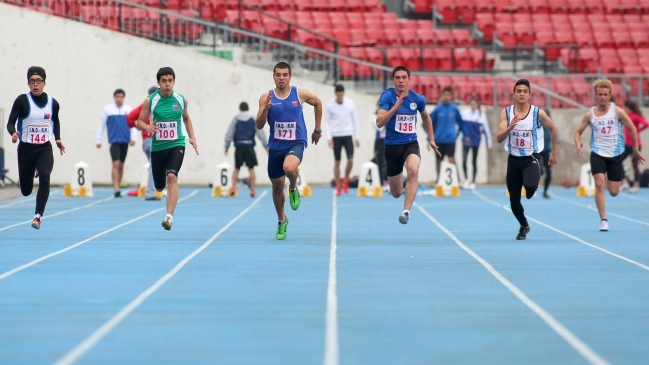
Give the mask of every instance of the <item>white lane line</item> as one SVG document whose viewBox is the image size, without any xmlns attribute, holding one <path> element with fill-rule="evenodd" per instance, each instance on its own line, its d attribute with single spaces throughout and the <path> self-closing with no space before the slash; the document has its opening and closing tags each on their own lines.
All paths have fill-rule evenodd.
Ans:
<svg viewBox="0 0 649 365">
<path fill-rule="evenodd" d="M 172 269 L 147 289 L 136 297 L 136 298 L 106 322 L 93 333 L 55 363 L 55 365 L 67 365 L 75 363 L 78 360 L 113 329 L 120 324 L 123 320 L 149 297 L 159 289 L 189 262 L 206 248 L 224 232 L 249 211 L 268 193 L 265 190 L 252 204 L 241 212 L 197 249 L 182 260 Z"/>
<path fill-rule="evenodd" d="M 77 247 L 113 231 L 154 214 L 162 210 L 166 209 L 166 207 L 162 207 L 123 223 L 104 231 L 84 240 L 60 250 L 41 257 L 30 262 L 15 268 L 4 273 L 0 274 L 0 280 L 4 279 L 14 274 L 26 269 L 50 258 L 73 249 Z M 191 194 L 178 200 L 179 203 L 194 196 L 199 190 L 194 190 Z"/>
<path fill-rule="evenodd" d="M 560 200 L 565 201 L 574 205 L 586 208 L 592 211 L 598 212 L 596 205 L 591 204 L 589 205 L 579 203 L 563 197 L 557 195 L 552 192 L 550 195 Z M 644 225 L 649 226 L 649 223 L 624 216 L 619 214 L 613 213 L 607 210 L 606 214 L 608 215 L 617 217 L 625 220 Z"/>
<path fill-rule="evenodd" d="M 424 209 L 415 202 L 415 206 L 454 241 L 458 245 L 475 259 L 484 267 L 503 285 L 507 288 L 521 301 L 534 312 L 551 328 L 591 364 L 602 365 L 609 363 L 587 345 L 543 308 L 531 299 L 523 292 L 496 270 L 494 267 L 464 244 L 451 232 Z"/>
<path fill-rule="evenodd" d="M 35 201 L 36 197 L 34 196 L 30 198 L 26 197 L 23 199 L 2 205 L 0 205 L 0 209 L 13 206 L 16 205 Z M 52 196 L 57 194 L 61 191 L 58 189 L 54 190 L 52 190 L 48 196 Z"/>
<path fill-rule="evenodd" d="M 531 217 L 526 215 L 527 219 L 572 239 L 578 242 L 610 255 L 620 259 L 626 261 L 639 267 L 649 271 L 649 266 L 643 264 L 631 259 L 600 247 L 596 245 L 590 243 L 580 238 L 565 232 L 556 228 Z M 499 203 L 489 199 L 475 190 L 472 192 L 485 201 L 499 207 L 512 212 L 509 206 L 499 204 Z"/>
<path fill-rule="evenodd" d="M 103 199 L 97 201 L 83 206 L 63 211 L 49 215 L 44 216 L 40 219 L 42 220 L 50 218 L 71 212 L 82 209 L 90 207 L 109 200 L 114 199 L 114 198 L 115 197 L 111 196 L 110 197 Z M 22 222 L 18 223 L 4 227 L 0 228 L 0 231 L 6 230 L 20 225 L 27 224 L 32 222 L 32 220 Z"/>
<path fill-rule="evenodd" d="M 337 200 L 334 191 L 332 203 L 332 216 L 331 243 L 329 265 L 329 272 L 327 298 L 326 319 L 325 350 L 324 365 L 339 365 L 339 348 L 338 329 L 337 306 L 337 273 L 336 264 L 337 242 Z"/>
<path fill-rule="evenodd" d="M 634 195 L 628 194 L 621 194 L 617 195 L 622 197 L 642 202 L 649 203 L 649 200 L 638 197 Z"/>
</svg>

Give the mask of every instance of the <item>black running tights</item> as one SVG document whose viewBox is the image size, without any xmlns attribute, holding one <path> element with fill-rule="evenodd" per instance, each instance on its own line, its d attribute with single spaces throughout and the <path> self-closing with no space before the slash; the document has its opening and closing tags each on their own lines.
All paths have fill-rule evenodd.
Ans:
<svg viewBox="0 0 649 365">
<path fill-rule="evenodd" d="M 547 151 L 544 151 L 540 153 L 540 160 L 542 169 L 542 173 L 546 174 L 545 175 L 544 184 L 544 193 L 546 193 L 549 187 L 552 177 L 552 171 L 550 168 L 549 163 L 549 159 L 551 152 Z"/>
<path fill-rule="evenodd" d="M 35 170 L 38 170 L 39 178 L 39 186 L 36 198 L 36 205 L 35 214 L 43 215 L 50 191 L 50 175 L 53 167 L 54 161 L 51 143 L 46 143 L 41 145 L 31 144 L 21 142 L 18 147 L 18 167 L 21 193 L 25 196 L 29 195 L 33 192 L 34 176 Z"/>
<path fill-rule="evenodd" d="M 512 211 L 521 226 L 528 226 L 528 224 L 521 201 L 521 192 L 523 186 L 526 190 L 526 198 L 530 199 L 537 190 L 540 179 L 540 168 L 538 159 L 531 156 L 517 157 L 509 155 L 508 161 L 506 180 L 507 186 L 510 196 L 510 203 Z"/>
<path fill-rule="evenodd" d="M 463 146 L 463 170 L 465 178 L 468 180 L 467 169 L 467 164 L 468 154 L 471 149 L 472 152 L 472 159 L 473 169 L 472 182 L 475 183 L 475 181 L 477 173 L 477 164 L 478 146 Z"/>
</svg>

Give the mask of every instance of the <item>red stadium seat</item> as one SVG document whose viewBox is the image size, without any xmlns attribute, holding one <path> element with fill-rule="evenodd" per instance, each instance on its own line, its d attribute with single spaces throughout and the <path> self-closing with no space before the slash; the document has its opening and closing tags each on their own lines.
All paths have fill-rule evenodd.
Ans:
<svg viewBox="0 0 649 365">
<path fill-rule="evenodd" d="M 438 59 L 439 63 L 439 70 L 446 71 L 452 71 L 451 56 L 452 58 L 452 50 L 450 49 L 439 49 L 435 50 L 435 57 Z"/>
<path fill-rule="evenodd" d="M 494 15 L 490 13 L 481 13 L 476 15 L 477 27 L 478 30 L 483 33 L 483 41 L 487 42 L 491 42 L 493 38 L 493 33 L 495 29 L 495 24 Z"/>
<path fill-rule="evenodd" d="M 395 29 L 393 30 L 389 29 L 391 30 L 385 30 L 384 33 L 384 39 L 386 44 L 389 45 L 400 45 L 402 44 L 402 40 L 401 35 L 399 31 Z"/>
<path fill-rule="evenodd" d="M 554 38 L 556 42 L 556 44 L 565 45 L 569 45 L 576 44 L 575 38 L 573 33 L 571 32 L 557 32 L 555 33 L 554 34 Z M 537 37 L 538 39 L 538 35 L 537 33 Z"/>
<path fill-rule="evenodd" d="M 639 15 L 643 13 L 643 10 L 646 14 L 649 7 L 649 5 L 645 2 L 640 1 L 636 0 L 620 0 L 620 8 L 622 13 L 627 14 Z"/>
<path fill-rule="evenodd" d="M 496 12 L 516 12 L 516 8 L 511 4 L 516 1 L 508 0 L 492 0 L 496 8 Z"/>
<path fill-rule="evenodd" d="M 557 43 L 554 36 L 554 32 L 543 31 L 541 32 L 536 32 L 536 39 L 538 43 L 538 46 L 542 48 L 547 46 L 554 45 Z M 559 48 L 547 48 L 549 49 L 544 49 L 546 57 L 546 59 L 550 61 L 554 61 L 558 59 L 559 55 Z"/>
<path fill-rule="evenodd" d="M 450 46 L 455 45 L 455 40 L 453 39 L 451 31 L 447 29 L 437 29 L 433 31 L 438 43 L 437 44 L 444 46 Z"/>
<path fill-rule="evenodd" d="M 512 23 L 514 22 L 514 18 L 512 14 L 510 13 L 497 13 L 495 14 L 494 15 L 494 19 L 495 23 Z"/>
<path fill-rule="evenodd" d="M 613 42 L 615 47 L 618 48 L 629 48 L 634 47 L 634 43 L 630 33 L 620 30 L 619 32 L 615 32 L 615 36 L 613 38 Z"/>
<path fill-rule="evenodd" d="M 473 71 L 475 67 L 473 56 L 468 49 L 464 48 L 456 48 L 453 50 L 454 64 L 454 70 L 461 71 Z"/>
<path fill-rule="evenodd" d="M 595 42 L 593 38 L 593 34 L 589 31 L 585 32 L 586 31 L 578 31 L 574 33 L 574 35 L 575 43 L 581 47 L 583 48 L 586 47 L 595 47 Z"/>
<path fill-rule="evenodd" d="M 432 8 L 432 0 L 409 0 L 409 1 L 413 6 L 412 11 L 416 14 L 431 14 Z"/>
<path fill-rule="evenodd" d="M 353 29 L 363 29 L 367 26 L 365 26 L 365 22 L 361 13 L 356 13 L 350 12 L 345 14 L 349 27 Z"/>
<path fill-rule="evenodd" d="M 496 23 L 496 33 L 498 38 L 502 43 L 504 47 L 513 47 L 518 45 L 519 41 L 517 35 L 513 30 L 511 24 L 507 23 Z"/>
<path fill-rule="evenodd" d="M 532 1 L 530 2 L 532 14 L 543 14 L 541 13 L 550 14 L 551 12 L 551 8 L 549 4 L 548 0 L 539 0 L 537 1 Z"/>
<path fill-rule="evenodd" d="M 419 28 L 419 24 L 420 23 L 415 20 L 403 20 L 399 21 L 399 28 L 403 30 L 409 30 L 414 32 L 415 31 Z"/>
<path fill-rule="evenodd" d="M 434 6 L 438 15 L 441 16 L 440 24 L 453 24 L 458 23 L 459 17 L 459 10 L 456 4 L 455 0 L 437 0 Z"/>
<path fill-rule="evenodd" d="M 342 79 L 349 79 L 353 78 L 356 74 L 356 65 L 352 62 L 338 59 L 337 63 L 338 69 L 339 74 Z M 339 49 L 338 54 L 344 56 L 348 56 L 352 57 L 348 48 L 343 47 Z"/>
<path fill-rule="evenodd" d="M 346 47 L 349 45 L 350 41 L 350 32 L 348 29 L 344 28 L 333 28 L 332 31 L 333 38 L 340 42 L 340 46 L 342 47 Z"/>
<path fill-rule="evenodd" d="M 399 48 L 389 48 L 386 50 L 387 64 L 388 66 L 392 68 L 404 65 L 404 62 L 401 51 Z"/>
<path fill-rule="evenodd" d="M 552 32 L 553 30 L 553 26 L 551 23 L 547 22 L 543 22 L 533 21 L 532 24 L 533 25 L 533 29 L 536 33 L 541 32 Z"/>
<path fill-rule="evenodd" d="M 599 48 L 615 48 L 615 43 L 614 45 L 613 39 L 610 32 L 606 31 L 595 31 L 592 35 L 593 38 L 595 42 L 595 45 Z"/>
<path fill-rule="evenodd" d="M 583 0 L 567 0 L 570 9 L 570 13 L 568 14 L 585 14 L 588 12 L 588 8 L 585 4 Z"/>
<path fill-rule="evenodd" d="M 454 40 L 455 45 L 460 46 L 472 46 L 477 44 L 476 40 L 472 38 L 469 29 L 452 29 L 451 32 L 451 36 Z"/>
<path fill-rule="evenodd" d="M 434 30 L 430 29 L 418 29 L 416 32 L 416 36 L 419 41 L 421 45 L 434 45 L 438 44 L 436 39 Z"/>
<path fill-rule="evenodd" d="M 631 39 L 635 48 L 649 48 L 649 34 L 646 33 L 648 32 L 631 32 L 630 35 Z"/>
<path fill-rule="evenodd" d="M 418 70 L 422 69 L 421 60 L 421 53 L 420 49 L 416 48 L 404 48 L 400 50 L 403 63 L 408 69 L 413 70 Z"/>
<path fill-rule="evenodd" d="M 477 11 L 477 7 L 474 0 L 458 0 L 457 5 L 459 8 L 460 23 L 467 25 L 473 24 L 476 20 Z"/>
<path fill-rule="evenodd" d="M 592 48 L 580 48 L 578 51 L 578 59 L 580 72 L 589 73 L 596 73 L 598 69 L 599 61 L 599 56 L 596 49 Z"/>
<path fill-rule="evenodd" d="M 606 9 L 601 0 L 584 0 L 584 4 L 588 9 L 588 13 L 591 14 L 604 14 L 606 13 Z"/>
<path fill-rule="evenodd" d="M 424 61 L 423 68 L 424 70 L 431 71 L 435 71 L 439 70 L 440 65 L 439 60 L 435 55 L 435 49 L 425 48 L 422 53 Z"/>
<path fill-rule="evenodd" d="M 573 27 L 568 23 L 553 23 L 552 25 L 554 33 L 555 32 L 573 32 Z M 588 31 L 590 31 L 589 27 L 585 29 Z"/>
<path fill-rule="evenodd" d="M 416 31 L 415 31 L 411 29 L 407 29 L 401 28 L 399 31 L 401 40 L 404 45 L 420 45 L 420 41 L 417 35 Z"/>
</svg>

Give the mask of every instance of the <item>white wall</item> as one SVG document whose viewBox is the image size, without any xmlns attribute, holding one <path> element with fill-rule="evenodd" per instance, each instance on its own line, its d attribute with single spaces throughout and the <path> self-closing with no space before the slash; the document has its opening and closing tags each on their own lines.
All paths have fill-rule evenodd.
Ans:
<svg viewBox="0 0 649 365">
<path fill-rule="evenodd" d="M 232 152 L 225 158 L 223 152 L 224 134 L 241 101 L 247 101 L 256 114 L 259 96 L 274 86 L 270 71 L 199 54 L 188 48 L 170 46 L 9 5 L 0 3 L 0 68 L 2 84 L 0 91 L 0 105 L 7 117 L 16 96 L 29 91 L 26 82 L 26 70 L 33 65 L 43 66 L 48 74 L 45 91 L 60 102 L 61 135 L 68 151 L 63 157 L 56 154 L 52 182 L 56 184 L 68 183 L 71 178 L 73 163 L 84 161 L 90 165 L 94 183 L 109 184 L 111 163 L 106 137 L 101 149 L 95 148 L 95 138 L 100 114 L 104 106 L 112 102 L 112 92 L 120 87 L 126 91 L 126 103 L 135 107 L 144 100 L 148 88 L 155 84 L 155 74 L 160 67 L 171 66 L 177 74 L 176 89 L 189 99 L 188 109 L 196 130 L 200 157 L 191 151 L 186 155 L 179 181 L 183 184 L 208 185 L 213 179 L 216 165 L 224 161 L 234 164 Z M 361 124 L 361 147 L 356 150 L 354 174 L 358 173 L 361 164 L 372 158 L 374 133 L 369 121 L 376 108 L 377 97 L 349 91 L 346 95 L 355 101 Z M 323 138 L 318 146 L 308 146 L 301 169 L 309 183 L 326 183 L 333 175 L 333 154 Z M 146 162 L 139 143 L 130 149 L 125 166 L 124 180 L 134 184 L 139 183 L 141 166 Z M 334 95 L 332 86 L 294 78 L 291 84 L 314 91 L 325 103 Z M 422 144 L 422 165 L 420 180 L 425 183 L 434 181 L 434 159 Z M 11 144 L 9 135 L 5 133 L 6 164 L 12 178 L 17 178 L 16 146 Z M 258 146 L 260 184 L 269 183 L 265 170 L 267 159 L 263 148 Z M 313 130 L 314 120 L 313 109 L 307 106 L 305 112 L 308 129 Z M 425 140 L 423 132 L 420 127 L 420 140 Z M 241 176 L 248 176 L 244 168 Z"/>
</svg>

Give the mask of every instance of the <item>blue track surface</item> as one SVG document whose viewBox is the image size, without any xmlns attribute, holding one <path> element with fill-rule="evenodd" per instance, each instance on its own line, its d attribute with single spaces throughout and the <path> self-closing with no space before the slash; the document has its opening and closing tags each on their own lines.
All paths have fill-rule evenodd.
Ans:
<svg viewBox="0 0 649 365">
<path fill-rule="evenodd" d="M 460 198 L 417 197 L 408 225 L 397 223 L 404 199 L 343 197 L 334 198 L 330 189 L 315 189 L 295 213 L 285 204 L 290 221 L 287 241 L 275 241 L 276 219 L 269 190 L 258 189 L 258 200 L 242 195 L 233 199 L 211 199 L 209 189 L 182 189 L 172 231 L 163 231 L 164 203 L 132 198 L 113 199 L 109 190 L 95 188 L 95 198 L 65 198 L 53 193 L 39 232 L 29 226 L 34 207 L 33 197 L 0 201 L 0 364 L 18 364 L 224 364 L 647 364 L 649 360 L 649 194 L 607 196 L 610 232 L 601 232 L 593 198 L 577 198 L 574 189 L 555 188 L 553 199 L 534 198 L 523 203 L 532 228 L 526 241 L 515 241 L 519 225 L 509 210 L 504 187 L 463 191 Z"/>
</svg>

